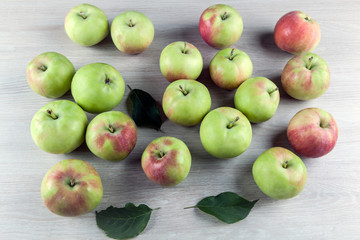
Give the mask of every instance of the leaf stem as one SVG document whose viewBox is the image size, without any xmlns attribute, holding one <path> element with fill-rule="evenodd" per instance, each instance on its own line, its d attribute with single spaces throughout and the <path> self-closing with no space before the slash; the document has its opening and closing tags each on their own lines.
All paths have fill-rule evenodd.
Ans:
<svg viewBox="0 0 360 240">
<path fill-rule="evenodd" d="M 131 92 L 133 89 L 130 87 L 131 86 L 127 84 L 127 86 Z"/>
<path fill-rule="evenodd" d="M 188 206 L 190 207 L 185 207 L 184 209 L 197 208 L 197 206 Z"/>
<path fill-rule="evenodd" d="M 162 207 L 159 207 L 152 209 L 152 211 L 155 211 L 160 209 Z"/>
</svg>

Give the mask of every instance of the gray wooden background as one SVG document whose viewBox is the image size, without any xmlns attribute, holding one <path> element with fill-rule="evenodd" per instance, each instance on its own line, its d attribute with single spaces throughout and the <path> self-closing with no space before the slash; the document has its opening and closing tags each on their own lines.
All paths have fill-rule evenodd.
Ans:
<svg viewBox="0 0 360 240">
<path fill-rule="evenodd" d="M 87 1 L 103 9 L 111 22 L 119 13 L 128 10 L 137 10 L 148 16 L 155 26 L 155 39 L 146 52 L 133 56 L 124 54 L 117 50 L 109 37 L 94 47 L 82 47 L 70 41 L 65 33 L 63 23 L 65 16 L 70 9 L 84 1 L 25 1 L 1 0 L 0 5 L 0 130 L 0 239 L 106 239 L 105 235 L 96 225 L 94 212 L 76 218 L 66 218 L 57 216 L 48 211 L 41 201 L 40 186 L 44 173 L 58 161 L 69 158 L 77 158 L 89 161 L 98 171 L 102 178 L 104 189 L 103 200 L 96 210 L 102 210 L 111 205 L 121 207 L 127 202 L 144 203 L 153 208 L 162 207 L 153 213 L 148 226 L 137 239 L 359 239 L 360 233 L 360 93 L 360 26 L 360 2 L 356 0 L 336 1 L 317 0 L 287 1 L 275 0 L 249 1 L 223 1 L 235 8 L 243 16 L 244 34 L 234 46 L 248 53 L 254 64 L 254 76 L 266 76 L 280 86 L 280 78 L 283 67 L 292 56 L 277 49 L 272 39 L 273 28 L 280 17 L 287 12 L 294 10 L 303 10 L 318 21 L 322 31 L 322 38 L 319 45 L 314 51 L 326 60 L 331 70 L 331 86 L 323 96 L 313 101 L 299 101 L 292 99 L 281 90 L 281 101 L 276 115 L 268 122 L 253 125 L 253 140 L 248 150 L 240 156 L 233 159 L 223 160 L 215 159 L 205 152 L 199 140 L 199 125 L 192 127 L 181 127 L 167 120 L 163 125 L 163 132 L 139 127 L 137 145 L 129 157 L 122 162 L 112 163 L 95 157 L 84 144 L 71 154 L 54 155 L 43 152 L 34 145 L 30 133 L 30 121 L 39 108 L 51 101 L 34 93 L 27 84 L 25 76 L 26 67 L 29 61 L 42 52 L 55 51 L 66 55 L 77 69 L 89 63 L 104 62 L 114 66 L 132 88 L 140 88 L 152 94 L 157 101 L 161 101 L 163 93 L 168 83 L 161 74 L 158 63 L 161 50 L 169 43 L 179 40 L 185 40 L 197 46 L 204 58 L 204 69 L 199 80 L 209 88 L 213 102 L 212 109 L 221 106 L 233 106 L 234 91 L 226 91 L 215 86 L 209 78 L 208 65 L 217 50 L 210 47 L 201 39 L 198 29 L 198 21 L 202 11 L 218 1 L 128 1 Z M 308 172 L 307 184 L 303 192 L 294 199 L 279 201 L 268 198 L 258 189 L 252 177 L 251 168 L 254 161 L 263 151 L 273 146 L 282 146 L 291 149 L 286 138 L 287 125 L 293 114 L 306 107 L 319 107 L 333 114 L 339 126 L 339 137 L 335 149 L 328 155 L 318 159 L 304 159 Z M 164 135 L 179 137 L 189 146 L 193 158 L 192 167 L 188 178 L 176 187 L 164 188 L 151 183 L 142 171 L 140 163 L 141 154 L 151 140 Z M 250 200 L 261 199 L 245 221 L 227 225 L 195 209 L 182 209 L 197 203 L 203 197 L 217 194 L 224 191 L 233 191 Z M 115 109 L 127 113 L 126 100 L 129 92 L 126 88 L 124 99 Z M 63 99 L 72 99 L 69 92 Z M 88 113 L 89 121 L 95 116 Z"/>
</svg>

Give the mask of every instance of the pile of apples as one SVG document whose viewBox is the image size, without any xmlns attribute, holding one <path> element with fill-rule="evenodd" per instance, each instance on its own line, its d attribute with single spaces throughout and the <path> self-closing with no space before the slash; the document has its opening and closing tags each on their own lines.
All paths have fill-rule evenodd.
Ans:
<svg viewBox="0 0 360 240">
<path fill-rule="evenodd" d="M 248 54 L 238 49 L 228 48 L 239 40 L 243 30 L 243 23 L 240 14 L 232 7 L 218 3 L 206 9 L 200 17 L 199 26 L 200 35 L 209 46 L 220 49 L 209 64 L 210 77 L 218 87 L 228 90 L 237 89 L 234 98 L 235 108 L 223 106 L 211 111 L 211 96 L 206 86 L 196 80 L 202 72 L 203 60 L 200 52 L 192 43 L 181 41 L 171 43 L 163 49 L 159 61 L 161 73 L 170 83 L 163 94 L 162 105 L 164 112 L 169 119 L 179 125 L 192 126 L 200 123 L 200 140 L 205 150 L 217 158 L 231 158 L 239 156 L 249 147 L 252 139 L 252 123 L 260 123 L 271 119 L 276 112 L 280 101 L 279 89 L 272 81 L 264 77 L 252 77 L 253 65 Z M 44 151 L 55 154 L 66 154 L 76 149 L 85 141 L 90 151 L 100 158 L 112 161 L 124 160 L 135 147 L 137 140 L 137 129 L 133 120 L 122 112 L 112 111 L 120 102 L 124 95 L 125 83 L 120 73 L 112 66 L 102 63 L 94 63 L 81 67 L 76 73 L 73 64 L 64 56 L 55 52 L 46 52 L 34 58 L 27 67 L 27 82 L 36 93 L 49 98 L 59 98 L 70 90 L 75 101 L 59 100 L 48 103 L 35 114 L 31 123 L 31 135 L 36 145 Z M 330 74 L 326 62 L 312 51 L 320 41 L 320 27 L 316 21 L 300 11 L 286 13 L 277 23 L 274 32 L 275 43 L 280 49 L 295 54 L 284 67 L 281 79 L 282 86 L 289 95 L 300 100 L 314 99 L 325 93 L 330 84 Z M 128 11 L 120 14 L 113 20 L 110 30 L 106 14 L 97 7 L 87 4 L 81 4 L 70 10 L 65 19 L 65 30 L 71 40 L 83 46 L 89 46 L 99 43 L 110 33 L 115 46 L 121 51 L 128 54 L 138 54 L 146 50 L 154 38 L 154 25 L 144 14 L 134 11 Z M 58 163 L 48 171 L 42 182 L 41 193 L 45 205 L 54 213 L 64 216 L 76 216 L 93 210 L 102 201 L 103 189 L 100 177 L 95 168 L 85 161 L 76 159 L 67 159 Z M 274 147 L 267 150 L 256 159 L 253 166 L 253 176 L 256 183 L 265 194 L 276 199 L 286 199 L 298 195 L 305 186 L 307 174 L 305 165 L 297 155 L 282 147 Z M 318 108 L 308 108 L 300 111 L 291 119 L 287 131 L 288 140 L 295 151 L 300 155 L 308 157 L 319 157 L 329 153 L 334 148 L 338 134 L 337 124 L 331 114 Z M 151 181 L 164 186 L 177 185 L 187 177 L 191 166 L 191 154 L 185 143 L 179 139 L 167 135 L 152 141 L 143 152 L 141 163 L 145 174 Z M 84 111 L 98 115 L 89 123 Z"/>
</svg>

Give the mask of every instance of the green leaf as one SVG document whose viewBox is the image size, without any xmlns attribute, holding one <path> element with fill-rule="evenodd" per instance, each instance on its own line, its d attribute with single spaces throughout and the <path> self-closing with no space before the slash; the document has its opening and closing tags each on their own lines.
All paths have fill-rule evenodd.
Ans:
<svg viewBox="0 0 360 240">
<path fill-rule="evenodd" d="M 144 204 L 140 204 L 137 208 L 133 203 L 127 203 L 124 208 L 118 208 L 111 206 L 106 209 L 96 213 L 96 220 L 97 226 L 105 232 L 108 237 L 116 239 L 126 239 L 135 237 L 141 233 L 145 229 L 150 218 L 151 214 L 153 210 Z"/>
<path fill-rule="evenodd" d="M 198 202 L 196 206 L 193 206 L 198 208 L 202 211 L 209 214 L 214 216 L 220 220 L 224 222 L 229 224 L 237 222 L 246 218 L 255 204 L 258 200 L 253 201 L 249 201 L 243 198 L 235 193 L 231 192 L 224 192 L 216 196 L 210 196 L 205 198 Z"/>
<path fill-rule="evenodd" d="M 154 129 L 159 130 L 162 124 L 162 120 L 160 114 L 157 103 L 152 96 L 148 93 L 142 90 L 138 89 L 133 89 L 128 85 L 130 90 L 129 98 L 131 102 L 131 106 L 129 106 L 132 117 L 135 122 L 137 126 L 146 126 L 156 128 Z"/>
</svg>

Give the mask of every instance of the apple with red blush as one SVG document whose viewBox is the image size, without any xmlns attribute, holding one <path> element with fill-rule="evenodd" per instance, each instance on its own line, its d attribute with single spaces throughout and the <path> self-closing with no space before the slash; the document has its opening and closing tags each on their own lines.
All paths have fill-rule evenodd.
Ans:
<svg viewBox="0 0 360 240">
<path fill-rule="evenodd" d="M 56 164 L 47 172 L 42 181 L 41 188 L 41 197 L 46 207 L 52 212 L 58 215 L 70 217 L 73 216 L 78 216 L 93 211 L 101 201 L 103 196 L 103 188 L 100 176 L 94 167 L 86 161 L 75 159 L 68 159 L 60 161 Z"/>
<path fill-rule="evenodd" d="M 174 137 L 164 136 L 154 140 L 147 146 L 142 155 L 141 162 L 143 170 L 148 178 L 153 182 L 160 185 L 165 186 L 171 186 L 176 185 L 183 181 L 187 176 L 190 170 L 191 166 L 191 155 L 189 150 L 185 143 L 179 139 Z"/>
<path fill-rule="evenodd" d="M 215 48 L 222 49 L 230 46 L 237 42 L 242 34 L 243 30 L 243 23 L 241 15 L 232 7 L 224 4 L 217 4 L 211 6 L 204 11 L 201 16 L 199 22 L 199 28 L 200 34 L 204 41 L 209 45 Z"/>
<path fill-rule="evenodd" d="M 274 40 L 276 45 L 282 50 L 297 55 L 305 52 L 309 52 L 313 50 L 319 43 L 321 38 L 321 34 L 320 27 L 317 21 L 306 14 L 300 11 L 291 11 L 280 18 L 276 24 L 274 31 Z"/>
<path fill-rule="evenodd" d="M 110 112 L 105 112 L 98 115 L 89 123 L 86 133 L 86 143 L 91 152 L 97 156 L 103 159 L 110 161 L 119 161 L 125 159 L 131 152 L 135 146 L 137 141 L 137 131 L 136 126 L 132 119 L 124 113 L 117 111 L 108 111 Z"/>
<path fill-rule="evenodd" d="M 334 118 L 331 114 L 321 109 L 317 108 L 306 108 L 296 113 L 289 123 L 287 130 L 287 136 L 290 143 L 294 150 L 301 155 L 308 157 L 315 158 L 323 156 L 327 154 L 334 148 L 337 141 L 338 135 L 338 128 Z"/>
</svg>

